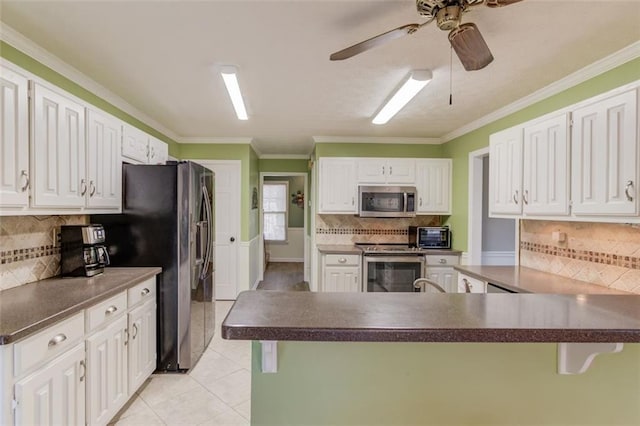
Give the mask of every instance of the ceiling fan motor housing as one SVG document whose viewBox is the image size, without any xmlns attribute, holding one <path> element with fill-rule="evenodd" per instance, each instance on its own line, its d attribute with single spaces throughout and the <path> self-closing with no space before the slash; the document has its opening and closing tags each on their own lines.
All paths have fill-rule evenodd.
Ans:
<svg viewBox="0 0 640 426">
<path fill-rule="evenodd" d="M 460 20 L 460 17 L 462 12 L 462 8 L 456 5 L 454 6 L 448 6 L 438 10 L 436 14 L 437 25 L 441 30 L 445 31 L 449 31 L 457 27 Z"/>
</svg>

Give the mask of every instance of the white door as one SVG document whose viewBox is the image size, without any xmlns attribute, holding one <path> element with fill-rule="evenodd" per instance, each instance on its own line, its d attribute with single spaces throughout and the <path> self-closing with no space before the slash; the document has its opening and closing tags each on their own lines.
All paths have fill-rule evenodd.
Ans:
<svg viewBox="0 0 640 426">
<path fill-rule="evenodd" d="M 490 135 L 490 143 L 489 214 L 520 214 L 522 210 L 521 202 L 522 196 L 521 190 L 522 182 L 522 144 L 523 134 L 522 127 L 515 127 Z"/>
<path fill-rule="evenodd" d="M 357 162 L 357 180 L 358 184 L 382 184 L 386 183 L 386 175 L 388 171 L 386 163 L 386 159 L 381 158 L 379 159 L 359 159 Z"/>
<path fill-rule="evenodd" d="M 387 163 L 385 171 L 386 175 L 387 183 L 402 184 L 414 184 L 416 175 L 415 162 L 413 159 L 390 159 Z"/>
<path fill-rule="evenodd" d="M 28 91 L 28 79 L 4 67 L 0 68 L 0 202 L 1 206 L 28 206 L 29 166 Z"/>
<path fill-rule="evenodd" d="M 451 210 L 451 187 L 452 165 L 451 159 L 421 159 L 416 161 L 416 183 L 418 200 L 417 201 L 417 214 L 450 214 Z"/>
<path fill-rule="evenodd" d="M 319 184 L 319 213 L 357 213 L 358 209 L 356 173 L 356 164 L 354 160 L 347 159 L 325 158 L 320 158 L 319 163 L 319 172 L 318 176 Z"/>
<path fill-rule="evenodd" d="M 147 164 L 149 161 L 149 144 L 150 136 L 144 132 L 126 123 L 122 127 L 122 156 L 129 162 L 136 164 Z"/>
<path fill-rule="evenodd" d="M 237 279 L 238 275 L 238 260 L 240 237 L 240 209 L 241 167 L 240 161 L 197 161 L 202 165 L 212 170 L 215 174 L 215 279 L 215 296 L 217 300 L 235 300 L 238 293 Z"/>
<path fill-rule="evenodd" d="M 128 315 L 128 328 L 129 332 L 128 353 L 128 367 L 129 371 L 128 378 L 128 385 L 129 393 L 136 391 L 139 387 L 153 371 L 156 365 L 156 307 L 154 299 L 132 310 Z"/>
<path fill-rule="evenodd" d="M 323 283 L 324 285 L 323 292 L 360 292 L 360 277 L 359 279 L 360 267 L 331 266 L 324 266 L 324 272 Z"/>
<path fill-rule="evenodd" d="M 122 174 L 121 143 L 121 122 L 117 119 L 100 111 L 87 107 L 87 173 L 88 179 L 87 198 L 87 207 L 96 208 L 112 208 L 117 209 L 121 208 L 122 200 L 121 194 L 122 190 L 121 178 Z"/>
</svg>

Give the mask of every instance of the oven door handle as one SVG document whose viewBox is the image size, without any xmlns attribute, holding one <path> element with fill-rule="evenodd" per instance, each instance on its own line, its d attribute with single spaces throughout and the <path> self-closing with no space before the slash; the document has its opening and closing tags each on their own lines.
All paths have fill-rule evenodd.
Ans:
<svg viewBox="0 0 640 426">
<path fill-rule="evenodd" d="M 364 257 L 365 262 L 379 262 L 402 263 L 420 263 L 424 265 L 425 261 L 424 258 L 424 254 L 408 255 L 403 254 L 401 255 L 384 255 L 382 256 L 378 255 L 374 255 L 366 254 L 362 257 Z"/>
</svg>

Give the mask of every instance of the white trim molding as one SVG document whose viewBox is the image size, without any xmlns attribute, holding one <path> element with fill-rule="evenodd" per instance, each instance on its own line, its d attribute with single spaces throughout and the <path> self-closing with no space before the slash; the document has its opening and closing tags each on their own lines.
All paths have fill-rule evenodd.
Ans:
<svg viewBox="0 0 640 426">
<path fill-rule="evenodd" d="M 381 137 L 359 136 L 355 137 L 351 136 L 313 136 L 314 143 L 354 143 L 387 144 L 438 144 L 442 143 L 441 138 L 411 137 Z"/>
<path fill-rule="evenodd" d="M 178 137 L 177 142 L 187 144 L 252 144 L 254 141 L 254 139 L 250 137 L 215 137 L 203 136 L 201 137 Z"/>
<path fill-rule="evenodd" d="M 309 160 L 310 158 L 310 154 L 264 154 L 259 156 L 260 159 L 280 159 L 284 160 L 295 159 L 302 159 Z"/>
</svg>

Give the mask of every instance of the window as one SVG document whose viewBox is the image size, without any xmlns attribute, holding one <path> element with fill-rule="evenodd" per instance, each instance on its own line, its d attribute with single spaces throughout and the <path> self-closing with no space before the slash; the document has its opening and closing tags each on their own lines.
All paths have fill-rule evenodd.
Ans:
<svg viewBox="0 0 640 426">
<path fill-rule="evenodd" d="M 288 182 L 284 181 L 265 181 L 263 187 L 263 219 L 264 241 L 274 241 L 283 242 L 287 241 L 288 205 Z"/>
</svg>

